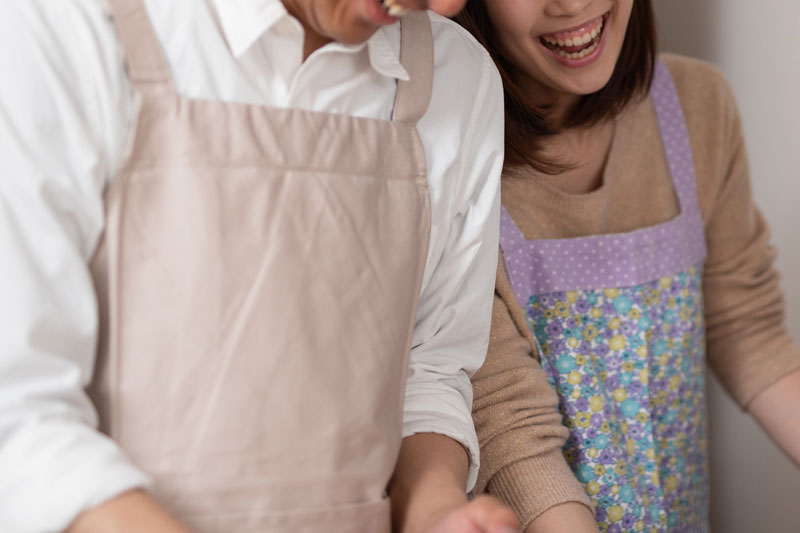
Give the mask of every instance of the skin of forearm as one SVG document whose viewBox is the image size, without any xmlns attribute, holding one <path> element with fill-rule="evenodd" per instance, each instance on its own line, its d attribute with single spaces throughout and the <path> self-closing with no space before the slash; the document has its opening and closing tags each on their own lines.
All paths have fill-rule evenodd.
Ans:
<svg viewBox="0 0 800 533">
<path fill-rule="evenodd" d="M 189 533 L 191 532 L 171 516 L 151 497 L 143 491 L 134 490 L 123 494 L 81 514 L 66 531 L 66 533 Z"/>
<path fill-rule="evenodd" d="M 750 413 L 772 439 L 799 468 L 800 466 L 800 369 L 786 376 L 759 394 L 750 404 L 748 408 Z"/>
<path fill-rule="evenodd" d="M 392 513 L 393 531 L 407 533 L 424 530 L 439 518 L 454 508 L 468 502 L 465 490 L 469 462 L 467 452 L 459 443 L 447 437 L 431 433 L 421 433 L 403 439 L 394 475 L 389 487 L 389 493 L 392 503 Z"/>
<path fill-rule="evenodd" d="M 526 528 L 525 533 L 562 533 L 566 532 L 575 533 L 600 533 L 591 510 L 584 505 L 574 502 L 569 502 L 552 507 L 538 517 Z"/>
</svg>

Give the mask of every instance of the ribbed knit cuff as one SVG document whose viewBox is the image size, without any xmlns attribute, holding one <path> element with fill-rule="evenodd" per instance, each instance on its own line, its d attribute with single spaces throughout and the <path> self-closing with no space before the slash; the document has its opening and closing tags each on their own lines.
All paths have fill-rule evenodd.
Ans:
<svg viewBox="0 0 800 533">
<path fill-rule="evenodd" d="M 546 454 L 514 463 L 503 468 L 489 480 L 487 491 L 501 499 L 516 511 L 523 530 L 535 519 L 550 508 L 569 502 L 576 502 L 584 505 L 593 512 L 593 508 L 584 489 L 567 464 L 560 449 L 556 449 Z"/>
<path fill-rule="evenodd" d="M 775 339 L 766 346 L 752 352 L 747 358 L 740 361 L 735 361 L 735 365 L 728 361 L 723 364 L 717 363 L 714 367 L 715 373 L 725 388 L 742 409 L 746 410 L 754 398 L 782 378 L 800 369 L 800 347 L 786 334 L 783 338 Z M 727 348 L 723 343 L 719 342 L 712 347 L 715 353 L 724 354 L 741 352 L 733 347 Z"/>
</svg>

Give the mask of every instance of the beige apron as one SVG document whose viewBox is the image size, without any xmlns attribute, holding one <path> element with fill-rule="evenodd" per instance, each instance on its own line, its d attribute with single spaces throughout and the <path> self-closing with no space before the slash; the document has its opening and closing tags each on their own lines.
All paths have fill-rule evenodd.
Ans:
<svg viewBox="0 0 800 533">
<path fill-rule="evenodd" d="M 127 55 L 129 74 L 135 88 L 136 112 L 128 152 L 106 195 L 107 228 L 92 264 L 101 310 L 101 335 L 96 373 L 90 391 L 101 415 L 101 427 L 155 480 L 155 497 L 194 531 L 228 533 L 321 531 L 382 533 L 390 531 L 389 507 L 385 492 L 400 447 L 405 374 L 430 232 L 430 212 L 424 152 L 415 125 L 428 106 L 433 74 L 433 51 L 429 20 L 424 12 L 403 18 L 401 59 L 412 80 L 399 83 L 392 121 L 183 98 L 174 91 L 167 64 L 141 0 L 110 0 L 114 16 Z"/>
</svg>

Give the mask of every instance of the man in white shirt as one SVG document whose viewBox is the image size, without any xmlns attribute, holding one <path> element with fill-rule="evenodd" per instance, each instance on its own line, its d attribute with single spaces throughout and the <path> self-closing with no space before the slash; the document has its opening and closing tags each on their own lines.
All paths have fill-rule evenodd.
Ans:
<svg viewBox="0 0 800 533">
<path fill-rule="evenodd" d="M 124 31 L 143 22 L 126 11 L 140 2 L 114 0 L 0 1 L 0 531 L 184 531 L 191 506 L 170 492 L 158 469 L 136 454 L 153 443 L 154 433 L 132 437 L 129 446 L 110 412 L 121 410 L 101 392 L 99 423 L 113 440 L 97 430 L 98 416 L 84 388 L 108 374 L 108 363 L 96 365 L 98 330 L 106 348 L 109 335 L 126 336 L 126 320 L 119 332 L 109 325 L 108 303 L 115 305 L 112 295 L 96 291 L 110 262 L 97 266 L 98 249 L 106 259 L 118 213 L 154 203 L 121 204 L 117 211 L 109 199 L 162 155 L 156 139 L 166 127 L 163 152 L 189 166 L 207 153 L 231 154 L 236 167 L 222 177 L 237 175 L 261 149 L 262 126 L 313 122 L 307 132 L 310 147 L 325 139 L 324 131 L 335 131 L 321 158 L 348 145 L 337 139 L 348 132 L 362 145 L 340 163 L 349 168 L 369 151 L 372 132 L 379 138 L 404 134 L 409 142 L 408 158 L 416 157 L 428 176 L 411 189 L 410 206 L 429 222 L 419 279 L 401 427 L 404 439 L 390 487 L 395 529 L 408 531 L 504 531 L 515 526 L 508 510 L 485 498 L 467 504 L 464 490 L 474 483 L 478 463 L 477 442 L 470 418 L 471 391 L 468 376 L 481 365 L 487 344 L 499 218 L 498 184 L 502 164 L 502 87 L 488 55 L 462 30 L 441 16 L 430 14 L 435 66 L 428 104 L 410 129 L 402 125 L 388 129 L 380 122 L 396 123 L 398 87 L 415 85 L 401 57 L 402 34 L 394 16 L 423 6 L 402 0 L 196 0 L 183 2 L 145 1 L 158 46 L 126 46 L 141 37 Z M 367 210 L 357 215 L 381 214 L 384 188 L 369 191 Z M 402 166 L 403 152 L 377 142 L 374 153 Z M 427 8 L 451 15 L 464 0 L 431 0 Z M 208 131 L 188 132 L 189 140 L 170 138 L 182 126 L 221 131 L 219 137 L 203 137 Z M 199 531 L 226 530 L 216 516 L 217 527 L 202 518 L 188 525 Z M 146 410 L 145 423 L 172 406 L 156 401 Z M 170 78 L 156 82 L 161 47 Z M 168 106 L 165 125 L 148 110 Z M 322 204 L 341 215 L 354 214 L 331 203 L 332 195 Z M 259 106 L 271 110 L 269 121 L 257 118 Z M 282 176 L 282 193 L 299 169 Z M 132 345 L 143 354 L 163 345 Z M 193 456 L 184 446 L 170 461 Z M 153 366 L 151 379 L 157 383 L 164 368 Z M 252 204 L 237 198 L 235 205 L 246 211 Z M 133 26 L 120 25 L 119 20 L 130 14 Z M 190 335 L 165 328 L 180 340 Z M 178 414 L 195 423 L 189 409 Z M 216 209 L 205 202 L 203 216 Z M 415 142 L 425 153 L 413 156 Z M 192 213 L 175 210 L 178 220 Z M 258 461 L 241 460 L 246 469 Z"/>
</svg>

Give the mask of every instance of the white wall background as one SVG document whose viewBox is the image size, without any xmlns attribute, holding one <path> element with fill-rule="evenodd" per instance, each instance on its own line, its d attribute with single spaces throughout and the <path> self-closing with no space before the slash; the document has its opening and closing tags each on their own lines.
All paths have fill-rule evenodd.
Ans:
<svg viewBox="0 0 800 533">
<path fill-rule="evenodd" d="M 800 339 L 800 169 L 800 3 L 796 0 L 655 0 L 662 49 L 709 60 L 723 70 L 732 84 L 741 110 L 750 159 L 755 196 L 773 230 L 773 241 L 781 251 L 777 265 L 783 276 L 783 287 L 787 295 L 789 328 L 795 338 Z M 800 533 L 800 471 L 774 447 L 753 422 L 726 397 L 716 381 L 710 380 L 710 401 L 712 497 L 712 524 L 715 533 Z"/>
</svg>

